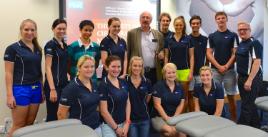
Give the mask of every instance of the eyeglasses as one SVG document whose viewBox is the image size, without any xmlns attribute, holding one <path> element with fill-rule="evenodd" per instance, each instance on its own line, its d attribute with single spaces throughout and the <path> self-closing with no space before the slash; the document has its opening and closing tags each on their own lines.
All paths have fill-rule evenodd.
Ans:
<svg viewBox="0 0 268 137">
<path fill-rule="evenodd" d="M 238 32 L 244 31 L 248 31 L 250 29 L 248 28 L 240 28 L 242 29 L 238 29 Z"/>
</svg>

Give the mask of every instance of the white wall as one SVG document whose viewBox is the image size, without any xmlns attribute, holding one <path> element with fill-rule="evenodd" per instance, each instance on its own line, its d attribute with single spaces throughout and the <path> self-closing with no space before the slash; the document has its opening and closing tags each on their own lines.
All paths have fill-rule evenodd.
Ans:
<svg viewBox="0 0 268 137">
<path fill-rule="evenodd" d="M 175 30 L 173 28 L 173 19 L 177 17 L 179 15 L 176 15 L 176 0 L 161 0 L 161 12 L 164 12 L 169 13 L 172 19 L 172 21 L 171 21 L 169 29 L 171 30 Z"/>
<path fill-rule="evenodd" d="M 19 26 L 22 20 L 29 18 L 35 20 L 38 26 L 38 38 L 40 45 L 44 46 L 44 42 L 48 40 L 53 36 L 50 28 L 52 23 L 54 19 L 58 18 L 59 14 L 59 0 L 0 0 L 0 7 L 1 10 L 0 15 L 1 19 L 0 32 L 0 43 L 1 47 L 0 54 L 0 65 L 2 69 L 0 72 L 0 85 L 1 89 L 0 94 L 0 125 L 3 125 L 4 119 L 6 117 L 10 117 L 10 110 L 6 106 L 6 91 L 4 75 L 4 66 L 3 55 L 6 47 L 19 39 Z M 43 104 L 40 109 L 37 120 L 39 121 L 45 117 L 45 105 Z"/>
</svg>

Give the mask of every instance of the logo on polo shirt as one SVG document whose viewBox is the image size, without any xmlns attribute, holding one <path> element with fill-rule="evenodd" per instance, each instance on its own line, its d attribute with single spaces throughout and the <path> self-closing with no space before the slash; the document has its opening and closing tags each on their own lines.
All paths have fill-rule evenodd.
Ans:
<svg viewBox="0 0 268 137">
<path fill-rule="evenodd" d="M 51 48 L 47 48 L 47 51 L 52 51 L 52 49 Z"/>
<path fill-rule="evenodd" d="M 93 92 L 96 92 L 96 90 L 93 90 Z"/>
<path fill-rule="evenodd" d="M 226 36 L 223 38 L 227 39 L 230 37 Z"/>
<path fill-rule="evenodd" d="M 6 54 L 5 53 L 4 58 L 8 58 L 9 56 L 10 55 Z"/>
<path fill-rule="evenodd" d="M 63 102 L 67 102 L 69 100 L 66 98 L 61 98 L 62 103 Z"/>
</svg>

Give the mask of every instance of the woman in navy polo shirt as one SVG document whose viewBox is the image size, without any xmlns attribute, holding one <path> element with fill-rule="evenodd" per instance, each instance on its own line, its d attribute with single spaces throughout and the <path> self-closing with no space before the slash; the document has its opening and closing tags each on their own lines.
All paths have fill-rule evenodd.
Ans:
<svg viewBox="0 0 268 137">
<path fill-rule="evenodd" d="M 83 55 L 83 56 L 79 58 L 77 65 L 78 70 L 77 72 L 77 76 L 64 88 L 61 96 L 60 103 L 58 111 L 58 119 L 65 119 L 68 115 L 68 111 L 69 113 L 69 118 L 73 118 L 81 120 L 83 124 L 88 126 L 95 130 L 99 136 L 101 136 L 100 119 L 98 108 L 100 100 L 100 95 L 97 89 L 97 85 L 96 83 L 92 81 L 92 77 L 95 71 L 95 62 L 93 57 L 87 55 Z"/>
<path fill-rule="evenodd" d="M 67 50 L 67 46 L 65 42 L 64 41 L 64 36 L 66 35 L 66 31 L 67 25 L 66 21 L 62 19 L 57 19 L 53 22 L 52 27 L 52 31 L 54 32 L 54 36 L 53 39 L 46 43 L 45 48 L 44 46 L 45 56 L 45 63 L 46 77 L 44 86 L 45 96 L 46 96 L 47 114 L 46 121 L 50 121 L 57 120 L 57 113 L 60 96 L 63 88 L 67 85 L 68 81 L 67 76 L 67 59 L 68 55 Z"/>
<path fill-rule="evenodd" d="M 147 105 L 151 97 L 152 87 L 150 80 L 144 77 L 144 69 L 143 62 L 142 58 L 137 56 L 133 56 L 130 61 L 129 68 L 129 76 L 126 77 L 129 89 L 129 95 L 131 107 L 131 123 L 129 133 L 129 137 L 147 137 L 149 136 L 150 122 L 150 118 L 148 110 Z"/>
<path fill-rule="evenodd" d="M 104 123 L 102 126 L 102 133 L 103 137 L 127 137 L 129 125 L 130 123 L 130 102 L 128 96 L 128 87 L 127 83 L 123 80 L 118 78 L 119 75 L 121 71 L 121 59 L 117 56 L 110 56 L 105 60 L 106 64 L 108 73 L 107 77 L 104 77 L 102 82 L 101 82 L 99 86 L 99 90 L 101 93 L 100 110 Z"/>
<path fill-rule="evenodd" d="M 154 106 L 157 111 L 158 112 L 156 117 L 152 119 L 152 124 L 155 129 L 160 132 L 162 136 L 172 137 L 185 136 L 185 135 L 176 131 L 175 127 L 170 126 L 165 122 L 171 117 L 176 116 L 181 114 L 183 110 L 184 104 L 184 93 L 180 85 L 176 81 L 176 72 L 177 68 L 175 64 L 171 63 L 167 63 L 163 68 L 163 76 L 164 80 L 160 81 L 155 85 L 154 86 L 153 96 Z"/>
<path fill-rule="evenodd" d="M 92 21 L 90 20 L 84 20 L 80 22 L 79 26 L 80 34 L 80 38 L 72 43 L 68 46 L 68 55 L 70 67 L 70 75 L 72 80 L 75 76 L 76 78 L 77 69 L 76 65 L 78 60 L 81 56 L 86 55 L 92 56 L 95 60 L 95 65 L 97 68 L 100 58 L 100 47 L 97 43 L 92 41 L 91 38 L 92 34 L 94 30 L 94 25 Z M 92 78 L 95 81 L 97 81 L 97 77 L 95 73 Z"/>
<path fill-rule="evenodd" d="M 207 66 L 204 66 L 200 68 L 200 77 L 202 84 L 196 84 L 194 88 L 194 101 L 195 111 L 203 111 L 209 114 L 210 115 L 222 116 L 222 113 L 224 105 L 224 91 L 222 85 L 213 81 L 212 79 L 213 77 L 211 68 Z"/>
<path fill-rule="evenodd" d="M 113 55 L 120 57 L 121 61 L 122 70 L 120 74 L 121 75 L 120 78 L 124 78 L 127 72 L 128 59 L 127 58 L 127 47 L 126 43 L 124 39 L 118 36 L 119 33 L 121 29 L 120 27 L 121 23 L 119 18 L 115 17 L 113 17 L 108 20 L 108 29 L 109 27 L 108 35 L 102 40 L 100 44 L 101 46 L 101 59 L 103 64 L 105 64 L 105 60 L 106 60 L 108 56 Z M 104 78 L 107 74 L 106 70 L 104 69 L 103 72 L 103 76 Z M 104 68 L 106 68 L 108 67 L 104 65 Z"/>
<path fill-rule="evenodd" d="M 180 17 L 175 18 L 173 23 L 175 31 L 176 32 L 165 40 L 165 51 L 169 56 L 169 60 L 165 60 L 165 63 L 169 62 L 174 63 L 177 67 L 178 70 L 176 71 L 177 79 L 181 84 L 183 88 L 185 96 L 185 109 L 189 108 L 188 107 L 188 98 L 191 96 L 188 96 L 189 84 L 193 77 L 194 61 L 194 49 L 190 43 L 190 38 L 186 33 L 186 24 L 183 16 L 178 16 Z"/>
<path fill-rule="evenodd" d="M 41 48 L 37 40 L 37 26 L 35 22 L 30 19 L 26 19 L 21 23 L 20 27 L 20 31 L 21 39 L 7 47 L 4 55 L 5 67 L 5 76 L 7 92 L 7 105 L 11 110 L 13 123 L 8 136 L 11 137 L 13 132 L 17 129 L 25 126 L 33 124 L 36 117 L 38 111 L 39 105 L 42 101 L 42 76 L 41 65 L 42 53 Z"/>
</svg>

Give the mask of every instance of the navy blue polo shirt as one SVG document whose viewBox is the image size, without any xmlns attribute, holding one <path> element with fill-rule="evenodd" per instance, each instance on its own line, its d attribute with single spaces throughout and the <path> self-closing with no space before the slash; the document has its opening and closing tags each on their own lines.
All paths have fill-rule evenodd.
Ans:
<svg viewBox="0 0 268 137">
<path fill-rule="evenodd" d="M 114 120 L 117 124 L 123 123 L 126 119 L 126 108 L 128 96 L 128 87 L 127 82 L 121 79 L 118 79 L 119 81 L 120 88 L 115 87 L 109 80 L 107 77 L 105 77 L 99 86 L 99 90 L 101 94 L 101 101 L 107 101 L 108 109 L 109 112 Z M 106 123 L 105 120 L 104 122 Z"/>
<path fill-rule="evenodd" d="M 47 42 L 44 48 L 45 54 L 52 57 L 52 65 L 51 67 L 54 84 L 56 88 L 59 87 L 64 87 L 66 86 L 68 82 L 67 73 L 67 63 L 68 57 L 67 46 L 65 42 L 63 42 L 63 48 L 61 48 L 61 46 L 55 38 L 53 38 L 53 39 Z M 50 89 L 48 83 L 47 77 L 46 76 L 44 88 L 49 89 Z"/>
<path fill-rule="evenodd" d="M 246 40 L 241 42 L 238 47 L 236 53 L 237 73 L 238 72 L 239 75 L 248 76 L 251 71 L 251 68 L 253 63 L 253 59 L 262 59 L 263 49 L 263 48 L 260 42 L 257 40 L 250 38 Z M 261 73 L 262 70 L 260 68 L 258 73 Z"/>
<path fill-rule="evenodd" d="M 208 38 L 200 34 L 198 37 L 196 37 L 192 35 L 190 35 L 191 39 L 189 40 L 192 42 L 190 42 L 192 46 L 190 47 L 194 47 L 194 70 L 193 75 L 195 76 L 199 75 L 199 71 L 201 67 L 205 65 L 206 58 L 206 54 L 207 42 Z"/>
<path fill-rule="evenodd" d="M 224 91 L 222 85 L 218 83 L 214 82 L 212 82 L 212 87 L 209 93 L 207 95 L 206 92 L 204 90 L 203 84 L 196 84 L 194 88 L 194 97 L 198 98 L 200 109 L 200 111 L 203 111 L 209 114 L 210 115 L 214 115 L 214 114 L 216 110 L 216 103 L 217 99 L 224 99 Z"/>
<path fill-rule="evenodd" d="M 131 106 L 131 121 L 134 122 L 138 122 L 142 121 L 147 120 L 150 118 L 148 110 L 147 102 L 146 101 L 146 97 L 152 93 L 152 86 L 150 80 L 144 77 L 143 76 L 140 84 L 137 89 L 132 82 L 130 76 L 127 76 L 126 79 L 129 89 L 129 95 Z"/>
<path fill-rule="evenodd" d="M 101 47 L 101 51 L 106 51 L 108 54 L 108 56 L 112 55 L 116 55 L 116 56 L 120 57 L 121 61 L 122 65 L 123 64 L 125 55 L 126 50 L 127 52 L 127 47 L 126 43 L 124 39 L 119 37 L 118 40 L 118 41 L 116 44 L 115 41 L 108 35 L 101 41 L 100 45 Z"/>
<path fill-rule="evenodd" d="M 194 47 L 190 44 L 190 37 L 187 35 L 182 36 L 180 40 L 178 41 L 177 42 L 175 38 L 173 33 L 173 35 L 172 35 L 166 39 L 165 38 L 165 43 L 164 48 L 169 50 L 169 62 L 170 62 L 174 63 L 177 67 L 178 70 L 186 69 L 190 68 L 189 59 L 189 49 Z"/>
<path fill-rule="evenodd" d="M 163 35 L 164 39 L 165 39 L 172 36 L 174 33 L 172 31 L 168 30 L 168 32 L 164 33 L 160 31 Z"/>
<path fill-rule="evenodd" d="M 166 114 L 171 117 L 172 115 L 173 117 L 175 113 L 177 108 L 180 104 L 181 100 L 184 99 L 184 93 L 181 86 L 177 83 L 176 84 L 173 93 L 170 89 L 166 83 L 166 81 L 162 80 L 160 81 L 158 81 L 154 86 L 153 96 L 161 99 L 161 105 L 163 108 Z M 156 115 L 160 116 L 159 114 Z"/>
<path fill-rule="evenodd" d="M 101 124 L 99 111 L 97 110 L 99 105 L 100 99 L 100 95 L 97 89 L 97 87 L 96 83 L 91 82 L 92 90 L 91 92 L 87 87 L 86 88 L 83 84 L 76 76 L 63 90 L 60 101 L 60 104 L 69 107 L 69 118 L 73 118 L 81 120 L 83 124 L 88 126 L 94 129 L 100 126 L 100 124 Z"/>
<path fill-rule="evenodd" d="M 209 35 L 208 40 L 209 38 L 209 41 L 208 48 L 212 48 L 214 51 L 214 57 L 217 62 L 221 65 L 225 65 L 229 60 L 231 57 L 232 53 L 232 49 L 237 47 L 239 40 L 237 34 L 228 30 L 227 30 L 224 32 L 217 31 Z M 228 69 L 232 69 L 234 67 L 233 65 Z M 215 66 L 213 65 L 211 66 L 215 68 Z"/>
<path fill-rule="evenodd" d="M 4 60 L 6 61 L 13 62 L 14 64 L 13 81 L 13 85 L 17 85 L 32 84 L 37 82 L 41 80 L 42 76 L 41 63 L 42 58 L 42 54 L 38 49 L 34 47 L 34 51 L 33 51 L 22 42 L 21 40 L 15 43 L 14 43 L 7 47 L 4 56 Z"/>
</svg>

